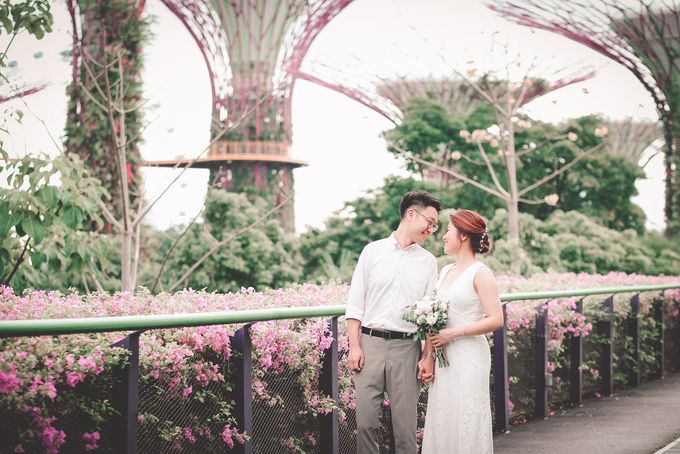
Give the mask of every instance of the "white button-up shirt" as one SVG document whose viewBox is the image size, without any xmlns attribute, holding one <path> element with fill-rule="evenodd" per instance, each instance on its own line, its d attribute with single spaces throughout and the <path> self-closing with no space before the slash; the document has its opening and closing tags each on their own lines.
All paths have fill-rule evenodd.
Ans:
<svg viewBox="0 0 680 454">
<path fill-rule="evenodd" d="M 369 243 L 363 250 L 360 256 L 353 275 L 346 308 L 346 318 L 359 319 L 365 327 L 402 332 L 413 333 L 417 329 L 414 325 L 403 320 L 402 316 L 411 304 L 429 294 L 435 289 L 437 278 L 437 264 L 433 255 L 416 243 L 404 248 L 400 247 L 393 232 L 389 237 Z"/>
</svg>

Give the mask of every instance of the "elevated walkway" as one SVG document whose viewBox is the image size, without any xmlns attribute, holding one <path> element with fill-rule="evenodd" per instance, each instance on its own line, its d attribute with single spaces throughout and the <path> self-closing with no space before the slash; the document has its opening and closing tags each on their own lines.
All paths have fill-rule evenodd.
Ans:
<svg viewBox="0 0 680 454">
<path fill-rule="evenodd" d="M 638 387 L 617 393 L 610 397 L 586 400 L 582 407 L 559 411 L 546 420 L 532 421 L 524 425 L 511 428 L 511 433 L 494 436 L 494 454 L 651 454 L 661 450 L 680 436 L 680 373 L 667 375 L 664 379 L 648 382 Z M 677 445 L 665 452 L 680 452 Z"/>
</svg>

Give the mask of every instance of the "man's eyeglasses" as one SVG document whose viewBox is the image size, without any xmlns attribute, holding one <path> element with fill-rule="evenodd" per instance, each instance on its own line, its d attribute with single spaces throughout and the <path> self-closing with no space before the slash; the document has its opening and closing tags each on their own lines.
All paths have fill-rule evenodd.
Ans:
<svg viewBox="0 0 680 454">
<path fill-rule="evenodd" d="M 424 215 L 417 210 L 413 209 L 416 213 L 423 217 L 427 222 L 427 229 L 431 229 L 432 233 L 436 232 L 439 228 L 439 225 L 436 223 L 434 223 Z"/>
</svg>

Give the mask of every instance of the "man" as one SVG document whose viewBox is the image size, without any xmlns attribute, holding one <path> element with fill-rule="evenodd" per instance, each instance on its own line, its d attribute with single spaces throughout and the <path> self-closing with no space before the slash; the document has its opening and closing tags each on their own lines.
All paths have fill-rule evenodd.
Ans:
<svg viewBox="0 0 680 454">
<path fill-rule="evenodd" d="M 413 454 L 417 452 L 417 405 L 419 394 L 418 376 L 427 381 L 434 372 L 434 359 L 426 355 L 419 361 L 421 345 L 411 339 L 416 327 L 401 318 L 408 306 L 433 291 L 437 278 L 437 267 L 435 257 L 420 246 L 438 227 L 437 222 L 441 204 L 433 195 L 425 191 L 413 191 L 404 195 L 400 204 L 401 219 L 398 229 L 388 237 L 368 244 L 362 252 L 353 275 L 346 311 L 350 352 L 348 359 L 349 369 L 355 372 L 357 435 L 357 454 L 379 454 L 377 431 L 385 390 L 390 400 L 392 423 L 396 454 Z"/>
</svg>

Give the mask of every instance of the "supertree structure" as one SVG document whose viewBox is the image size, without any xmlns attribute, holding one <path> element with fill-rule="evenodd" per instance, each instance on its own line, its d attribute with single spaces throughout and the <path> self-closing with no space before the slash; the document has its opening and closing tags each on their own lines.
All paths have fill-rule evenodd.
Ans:
<svg viewBox="0 0 680 454">
<path fill-rule="evenodd" d="M 141 178 L 138 171 L 142 162 L 139 150 L 142 114 L 138 107 L 142 97 L 142 48 L 146 37 L 147 23 L 143 17 L 145 0 L 67 0 L 67 6 L 71 19 L 73 42 L 71 55 L 72 81 L 66 91 L 69 97 L 65 130 L 65 149 L 67 153 L 78 154 L 88 165 L 110 193 L 111 199 L 106 202 L 114 216 L 121 216 L 124 185 L 134 201 L 141 201 Z M 118 93 L 126 111 L 124 121 L 118 118 L 113 125 L 108 116 L 107 106 L 112 105 L 100 88 L 106 85 L 105 80 L 112 87 L 125 86 L 124 93 Z M 118 171 L 113 135 L 118 133 L 123 126 L 127 137 L 126 164 L 123 172 Z M 109 224 L 101 227 L 106 231 L 110 230 Z"/>
<path fill-rule="evenodd" d="M 608 129 L 607 140 L 611 146 L 612 153 L 624 158 L 635 164 L 644 168 L 646 165 L 656 153 L 651 155 L 644 164 L 639 164 L 645 151 L 651 146 L 656 147 L 656 142 L 662 139 L 663 134 L 659 123 L 650 121 L 636 121 L 631 118 L 627 118 L 622 120 L 611 120 L 607 121 L 606 126 Z"/>
<path fill-rule="evenodd" d="M 625 67 L 642 83 L 654 100 L 662 125 L 665 144 L 666 188 L 665 202 L 666 232 L 669 236 L 680 231 L 680 161 L 678 154 L 680 145 L 680 4 L 677 0 L 651 2 L 640 0 L 617 1 L 613 0 L 577 1 L 564 2 L 556 0 L 500 0 L 490 3 L 489 7 L 505 17 L 521 25 L 557 33 L 589 47 Z"/>
<path fill-rule="evenodd" d="M 489 102 L 466 81 L 459 78 L 430 78 L 408 79 L 402 77 L 384 81 L 376 87 L 378 95 L 388 100 L 403 113 L 410 103 L 417 99 L 425 99 L 433 101 L 444 108 L 450 116 L 460 118 L 467 117 L 479 107 Z M 588 80 L 594 76 L 594 71 L 584 72 L 577 74 L 557 75 L 548 80 L 537 77 L 528 78 L 531 82 L 529 88 L 522 94 L 522 86 L 484 76 L 476 79 L 475 84 L 485 87 L 497 99 L 506 99 L 510 97 L 521 99 L 521 106 L 549 93 L 569 85 Z M 424 180 L 443 188 L 448 187 L 455 178 L 450 174 L 434 168 L 421 168 Z M 451 164 L 451 151 L 443 144 L 436 150 L 431 150 L 430 158 L 434 164 L 445 167 Z"/>
<path fill-rule="evenodd" d="M 14 99 L 26 97 L 39 92 L 48 86 L 45 84 L 29 84 L 31 85 L 26 85 L 13 89 L 12 92 L 5 94 L 0 93 L 0 104 Z"/>
<path fill-rule="evenodd" d="M 426 99 L 434 101 L 446 109 L 448 113 L 457 116 L 466 116 L 487 101 L 470 85 L 469 81 L 493 86 L 494 92 L 499 98 L 508 96 L 506 80 L 493 80 L 488 76 L 476 77 L 467 81 L 455 74 L 450 77 L 435 76 L 411 77 L 400 76 L 390 77 L 368 76 L 358 76 L 361 70 L 356 68 L 350 73 L 346 68 L 340 69 L 315 62 L 310 65 L 310 69 L 297 69 L 296 77 L 342 94 L 374 111 L 396 125 L 401 122 L 405 108 L 414 99 Z M 569 73 L 564 70 L 558 70 L 545 77 L 526 75 L 531 82 L 531 86 L 522 98 L 522 106 L 544 95 L 567 86 L 591 79 L 595 75 L 594 71 L 583 69 Z M 512 95 L 518 96 L 521 86 L 516 86 Z M 531 73 L 546 73 L 542 70 L 527 69 Z"/>
<path fill-rule="evenodd" d="M 445 108 L 450 114 L 458 116 L 466 116 L 470 114 L 481 105 L 487 102 L 484 98 L 465 81 L 458 78 L 431 78 L 408 79 L 403 77 L 384 81 L 376 87 L 378 95 L 388 99 L 402 112 L 412 100 L 419 98 L 428 99 L 435 101 Z M 522 106 L 542 96 L 566 86 L 587 80 L 594 76 L 594 72 L 581 73 L 557 78 L 552 81 L 537 77 L 530 77 L 531 85 L 522 98 Z M 488 86 L 492 86 L 497 99 L 503 99 L 509 96 L 519 97 L 520 87 L 513 87 L 510 93 L 506 93 L 508 88 L 506 82 L 502 80 L 491 80 L 487 78 L 483 83 Z M 476 81 L 478 84 L 482 83 L 481 79 Z"/>
<path fill-rule="evenodd" d="M 212 89 L 212 104 L 211 145 L 206 157 L 148 163 L 163 166 L 189 165 L 210 169 L 210 181 L 212 185 L 228 190 L 263 195 L 275 206 L 293 195 L 293 169 L 306 164 L 291 157 L 290 150 L 292 137 L 291 102 L 298 70 L 310 46 L 318 34 L 352 0 L 163 0 L 164 4 L 181 20 L 197 43 L 207 65 Z M 294 217 L 293 204 L 288 202 L 281 211 L 284 227 L 289 232 L 294 231 Z"/>
<path fill-rule="evenodd" d="M 595 75 L 594 71 L 582 70 L 568 73 L 563 70 L 553 71 L 547 78 L 535 76 L 525 76 L 525 81 L 530 81 L 530 87 L 523 92 L 522 85 L 513 84 L 506 80 L 493 79 L 487 75 L 465 80 L 458 74 L 451 77 L 429 76 L 416 78 L 408 77 L 399 77 L 387 78 L 375 76 L 349 77 L 347 70 L 341 71 L 330 66 L 315 63 L 310 71 L 300 70 L 297 74 L 299 78 L 343 94 L 351 99 L 364 105 L 396 125 L 400 124 L 408 105 L 415 100 L 422 99 L 432 101 L 445 109 L 453 117 L 466 117 L 479 107 L 488 102 L 471 84 L 484 85 L 498 99 L 505 99 L 510 96 L 521 100 L 521 107 L 538 98 L 561 88 L 590 79 Z M 432 168 L 419 168 L 425 181 L 446 189 L 456 179 L 448 173 Z M 443 144 L 436 150 L 430 150 L 430 158 L 435 165 L 444 166 L 451 162 L 451 151 Z M 538 72 L 533 68 L 526 71 Z"/>
</svg>

